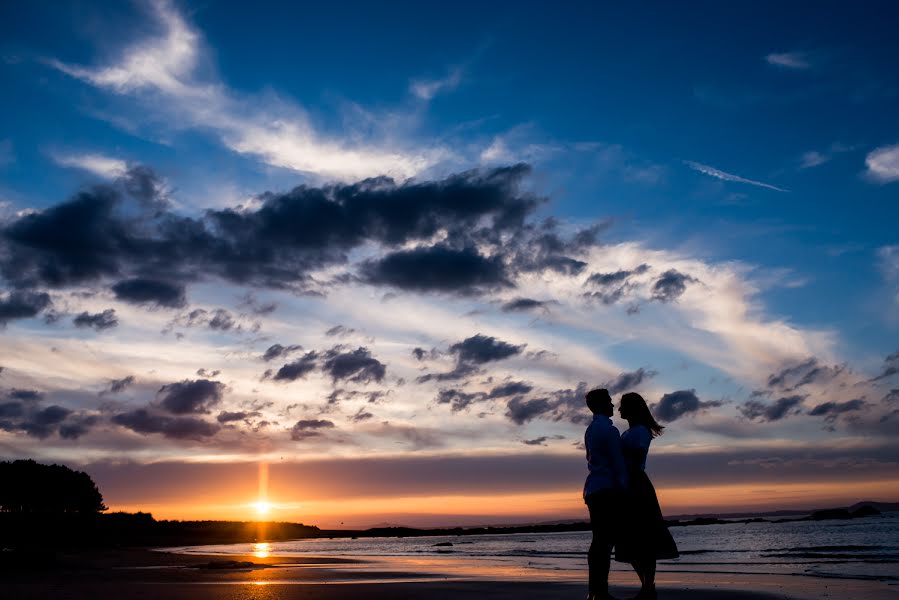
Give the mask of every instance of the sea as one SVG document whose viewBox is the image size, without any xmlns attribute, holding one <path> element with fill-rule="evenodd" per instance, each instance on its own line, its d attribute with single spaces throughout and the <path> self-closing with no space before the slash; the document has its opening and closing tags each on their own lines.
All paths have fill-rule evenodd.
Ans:
<svg viewBox="0 0 899 600">
<path fill-rule="evenodd" d="M 846 520 L 736 523 L 671 527 L 681 555 L 678 559 L 659 561 L 658 571 L 752 574 L 801 575 L 817 577 L 899 582 L 899 511 L 869 517 Z M 197 546 L 165 549 L 183 553 L 296 557 L 326 556 L 362 559 L 381 557 L 407 558 L 452 557 L 470 562 L 485 561 L 558 573 L 569 572 L 579 578 L 586 567 L 586 553 L 591 537 L 589 532 L 557 533 L 409 537 L 309 539 L 268 543 Z M 630 571 L 630 565 L 613 562 L 612 570 Z"/>
</svg>

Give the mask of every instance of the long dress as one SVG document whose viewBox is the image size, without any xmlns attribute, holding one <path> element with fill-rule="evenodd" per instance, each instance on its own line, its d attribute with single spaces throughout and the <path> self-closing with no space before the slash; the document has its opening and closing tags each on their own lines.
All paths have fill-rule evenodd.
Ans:
<svg viewBox="0 0 899 600">
<path fill-rule="evenodd" d="M 677 547 L 664 521 L 655 490 L 645 471 L 645 463 L 652 437 L 648 429 L 641 424 L 625 431 L 621 437 L 622 449 L 628 473 L 629 484 L 624 503 L 624 511 L 623 530 L 616 546 L 615 557 L 617 561 L 630 563 L 658 559 L 678 558 L 679 554 Z"/>
</svg>

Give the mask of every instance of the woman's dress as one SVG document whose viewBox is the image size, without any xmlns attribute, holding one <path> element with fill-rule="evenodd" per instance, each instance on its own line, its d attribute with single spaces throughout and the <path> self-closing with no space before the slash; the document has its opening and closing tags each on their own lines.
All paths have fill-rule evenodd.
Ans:
<svg viewBox="0 0 899 600">
<path fill-rule="evenodd" d="M 615 556 L 617 561 L 632 563 L 651 560 L 677 558 L 679 554 L 677 547 L 664 521 L 654 487 L 645 472 L 645 463 L 652 437 L 648 429 L 641 424 L 625 431 L 621 436 L 622 450 L 627 468 L 629 481 L 624 506 L 623 530 L 616 545 Z"/>
</svg>

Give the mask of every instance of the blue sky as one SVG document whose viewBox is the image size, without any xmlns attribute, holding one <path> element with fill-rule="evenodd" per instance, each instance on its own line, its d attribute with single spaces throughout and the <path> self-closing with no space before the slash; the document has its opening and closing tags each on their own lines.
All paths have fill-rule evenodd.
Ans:
<svg viewBox="0 0 899 600">
<path fill-rule="evenodd" d="M 451 224 L 427 238 L 369 239 L 319 251 L 344 253 L 277 285 L 221 273 L 172 271 L 187 297 L 182 304 L 128 297 L 114 287 L 123 278 L 165 279 L 142 259 L 66 283 L 27 279 L 22 262 L 5 261 L 6 309 L 26 294 L 49 294 L 21 318 L 8 318 L 3 334 L 19 354 L 2 358 L 5 390 L 32 389 L 86 423 L 85 434 L 66 439 L 53 429 L 29 429 L 29 407 L 0 436 L 6 454 L 64 455 L 74 443 L 86 464 L 127 447 L 135 463 L 176 457 L 184 446 L 241 460 L 311 443 L 313 455 L 340 456 L 341 435 L 377 437 L 379 452 L 409 451 L 570 452 L 582 424 L 560 404 L 562 390 L 603 384 L 642 372 L 630 381 L 664 412 L 684 390 L 694 394 L 672 416 L 667 453 L 728 448 L 794 450 L 797 438 L 809 453 L 836 441 L 855 452 L 865 445 L 872 479 L 896 449 L 887 444 L 899 327 L 899 143 L 896 8 L 888 3 L 807 5 L 697 3 L 690 6 L 591 3 L 458 4 L 428 11 L 417 4 L 256 4 L 161 2 L 114 4 L 9 2 L 0 7 L 0 195 L 7 257 L 37 246 L 12 234 L 80 191 L 97 196 L 105 189 L 131 203 L 135 182 L 144 182 L 165 214 L 208 224 L 209 212 L 238 206 L 245 219 L 297 186 L 327 189 L 386 174 L 405 186 L 445 186 L 462 172 L 470 194 L 492 185 L 472 175 L 526 162 L 531 170 L 509 179 L 508 203 L 539 196 L 525 222 L 555 221 L 543 230 L 569 244 L 557 252 L 584 264 L 577 273 L 520 265 L 530 242 L 455 240 Z M 214 424 L 219 411 L 257 413 L 241 421 L 218 421 L 221 432 L 179 437 L 163 427 L 142 431 L 120 415 L 143 408 L 168 427 L 164 385 L 199 379 L 224 385 L 191 414 Z M 402 259 L 433 260 L 427 244 L 464 259 L 456 242 L 507 275 L 505 280 L 446 279 L 422 288 L 419 273 L 391 271 Z M 326 369 L 329 344 L 336 356 L 360 348 L 387 368 L 384 379 L 357 378 L 358 394 L 391 390 L 392 401 L 326 403 L 340 380 Z M 321 373 L 283 385 L 263 376 L 258 355 L 274 343 L 302 345 Z M 476 365 L 474 375 L 413 383 L 418 373 L 462 372 L 461 343 L 479 334 L 523 350 Z M 488 397 L 498 381 L 527 381 L 532 389 L 521 397 Z M 82 365 L 48 377 L 46 346 Z M 449 403 L 436 380 L 478 397 L 464 406 Z M 573 235 L 598 223 L 598 243 L 575 247 Z M 135 379 L 123 397 L 99 389 L 127 376 Z M 502 309 L 521 297 L 539 301 L 526 312 Z M 784 369 L 797 378 L 790 386 L 769 383 Z M 588 276 L 617 274 L 617 285 L 604 287 Z M 784 414 L 760 410 L 799 396 Z M 86 318 L 102 314 L 115 309 L 116 325 Z M 228 313 L 229 327 L 212 325 L 216 309 Z M 415 346 L 432 353 L 425 362 L 409 359 Z M 292 394 L 302 395 L 303 415 L 289 409 Z M 533 411 L 519 421 L 509 403 Z M 505 442 L 489 438 L 490 425 L 499 427 Z M 538 410 L 547 397 L 556 408 Z"/>
</svg>

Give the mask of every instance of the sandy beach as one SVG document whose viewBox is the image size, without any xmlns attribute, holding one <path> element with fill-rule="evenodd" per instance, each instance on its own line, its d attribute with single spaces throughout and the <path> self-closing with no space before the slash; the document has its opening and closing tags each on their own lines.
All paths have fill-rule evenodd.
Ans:
<svg viewBox="0 0 899 600">
<path fill-rule="evenodd" d="M 251 567 L 225 563 L 221 556 L 186 555 L 144 550 L 121 550 L 60 555 L 54 568 L 9 569 L 2 573 L 0 598 L 65 600 L 137 598 L 278 600 L 282 599 L 341 600 L 352 598 L 418 598 L 441 599 L 472 597 L 502 600 L 517 598 L 551 599 L 584 597 L 585 582 L 532 570 L 466 562 L 450 558 L 356 560 L 325 557 L 284 558 L 280 557 L 233 556 L 226 560 L 253 563 Z M 658 579 L 659 597 L 671 600 L 757 600 L 784 599 L 807 600 L 832 598 L 882 600 L 899 598 L 899 586 L 876 582 L 789 576 L 683 573 L 660 573 Z M 612 573 L 611 590 L 617 598 L 628 598 L 637 592 L 636 578 L 630 574 Z"/>
</svg>

